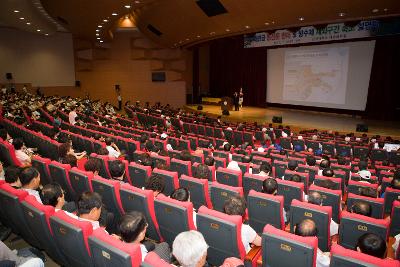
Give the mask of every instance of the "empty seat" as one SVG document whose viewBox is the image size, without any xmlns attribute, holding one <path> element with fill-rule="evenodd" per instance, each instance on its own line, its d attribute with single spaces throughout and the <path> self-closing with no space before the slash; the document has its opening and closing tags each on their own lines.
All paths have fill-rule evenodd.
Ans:
<svg viewBox="0 0 400 267">
<path fill-rule="evenodd" d="M 373 161 L 380 161 L 387 160 L 388 158 L 388 154 L 386 150 L 382 149 L 372 149 L 370 153 L 370 159 Z"/>
<path fill-rule="evenodd" d="M 339 245 L 333 244 L 331 250 L 331 256 L 330 267 L 356 267 L 354 266 L 360 267 L 364 266 L 385 267 L 400 267 L 400 262 L 395 260 L 389 259 L 390 258 L 382 259 L 359 252 L 353 249 L 347 249 Z"/>
<path fill-rule="evenodd" d="M 277 179 L 278 185 L 278 187 L 277 194 L 280 195 L 284 196 L 284 206 L 285 210 L 289 210 L 292 200 L 295 199 L 302 201 L 303 201 L 304 189 L 304 185 L 305 184 L 296 182 L 288 181 Z"/>
<path fill-rule="evenodd" d="M 172 246 L 173 241 L 178 234 L 182 232 L 196 229 L 193 219 L 193 204 L 190 202 L 184 202 L 173 199 L 161 195 L 155 199 L 154 204 L 155 211 L 157 219 L 159 226 L 160 232 L 164 239 L 168 244 Z"/>
<path fill-rule="evenodd" d="M 40 179 L 41 185 L 45 185 L 52 182 L 52 180 L 49 171 L 48 165 L 50 164 L 51 160 L 46 158 L 43 158 L 39 156 L 33 156 L 31 161 L 32 165 L 32 167 L 36 168 L 40 174 Z"/>
<path fill-rule="evenodd" d="M 359 237 L 366 233 L 373 233 L 378 235 L 386 241 L 389 228 L 390 221 L 385 219 L 377 219 L 357 214 L 346 212 L 348 211 L 342 211 L 341 215 L 341 219 L 339 227 L 339 243 L 342 247 L 353 249 L 357 243 Z"/>
<path fill-rule="evenodd" d="M 159 231 L 159 229 L 155 214 L 154 207 L 154 198 L 153 191 L 149 190 L 144 190 L 127 184 L 123 184 L 120 188 L 120 194 L 122 206 L 125 212 L 136 211 L 141 212 L 146 218 L 148 225 L 146 233 L 148 238 L 157 241 L 162 241 Z"/>
<path fill-rule="evenodd" d="M 392 207 L 391 217 L 390 236 L 395 236 L 400 233 L 400 201 L 394 201 Z"/>
<path fill-rule="evenodd" d="M 276 196 L 262 193 L 252 190 L 251 189 L 247 197 L 247 202 L 249 221 L 249 225 L 258 233 L 262 233 L 263 229 L 265 225 L 269 224 L 279 229 L 285 230 L 284 216 L 283 213 L 284 200 L 283 196 Z"/>
<path fill-rule="evenodd" d="M 132 162 L 131 162 L 128 167 L 129 174 L 132 182 L 132 185 L 139 188 L 143 188 L 145 185 L 148 178 L 150 177 L 151 173 L 151 166 L 145 166 Z"/>
<path fill-rule="evenodd" d="M 93 173 L 91 172 L 84 171 L 77 169 L 79 168 L 73 167 L 69 172 L 69 176 L 72 188 L 74 189 L 78 198 L 83 193 L 89 191 L 93 191 L 92 185 Z"/>
<path fill-rule="evenodd" d="M 244 195 L 247 196 L 250 190 L 254 190 L 258 192 L 261 192 L 262 190 L 263 181 L 268 178 L 264 176 L 255 174 L 245 173 L 243 176 L 243 182 L 242 180 L 243 185 Z"/>
<path fill-rule="evenodd" d="M 242 172 L 240 171 L 224 168 L 218 168 L 216 172 L 216 178 L 217 182 L 231 186 L 237 187 L 241 187 L 242 185 Z"/>
<path fill-rule="evenodd" d="M 234 215 L 228 215 L 218 211 L 209 209 L 203 206 L 199 210 L 197 216 L 197 225 L 198 231 L 202 233 L 209 247 L 207 255 L 207 260 L 210 265 L 220 266 L 227 257 L 236 257 L 244 260 L 246 253 L 242 241 L 241 235 L 242 217 Z"/>
<path fill-rule="evenodd" d="M 160 169 L 155 168 L 153 171 L 153 174 L 157 174 L 164 178 L 165 183 L 165 187 L 163 193 L 168 196 L 176 189 L 179 188 L 178 173 L 175 171 L 168 171 Z"/>
<path fill-rule="evenodd" d="M 276 228 L 268 224 L 264 229 L 262 236 L 262 266 L 265 267 L 269 266 L 273 267 L 277 266 L 286 266 L 307 267 L 316 266 L 316 260 L 318 245 L 318 241 L 317 237 L 303 237 L 292 234 Z"/>
<path fill-rule="evenodd" d="M 183 174 L 190 176 L 192 176 L 191 169 L 191 162 L 189 161 L 184 161 L 173 158 L 171 161 L 170 169 L 171 171 L 175 171 L 178 173 L 178 177 L 179 177 Z"/>
<path fill-rule="evenodd" d="M 92 255 L 94 266 L 108 266 L 131 267 L 139 267 L 142 261 L 140 246 L 139 244 L 127 243 L 121 241 L 111 237 L 104 230 L 100 229 L 96 229 L 88 239 L 88 244 L 90 248 Z"/>
<path fill-rule="evenodd" d="M 58 246 L 63 253 L 69 266 L 79 266 L 83 267 L 94 266 L 92 261 L 90 249 L 88 245 L 88 237 L 93 233 L 93 227 L 91 223 L 86 221 L 81 221 L 68 215 L 63 211 L 60 210 L 50 217 L 50 224 L 54 238 Z"/>
<path fill-rule="evenodd" d="M 69 172 L 71 168 L 72 167 L 68 164 L 62 164 L 56 161 L 52 161 L 48 166 L 49 166 L 49 170 L 51 177 L 53 181 L 58 183 L 63 189 L 65 193 L 65 200 L 68 201 L 74 201 L 78 198 L 77 197 L 76 193 L 72 186 L 69 176 Z"/>
<path fill-rule="evenodd" d="M 222 184 L 220 184 L 216 182 L 212 182 L 209 188 L 210 188 L 210 192 L 212 205 L 215 210 L 223 212 L 223 210 L 225 202 L 230 196 L 237 195 L 243 196 L 243 191 L 242 187 L 234 187 Z"/>
<path fill-rule="evenodd" d="M 390 213 L 392 208 L 393 201 L 396 200 L 400 200 L 400 190 L 388 187 L 387 189 L 386 187 L 384 198 L 385 200 L 384 205 L 385 209 L 385 213 Z"/>
<path fill-rule="evenodd" d="M 209 192 L 208 185 L 208 180 L 195 178 L 188 176 L 184 175 L 183 174 L 179 180 L 179 183 L 180 187 L 183 187 L 189 190 L 190 194 L 190 199 L 193 204 L 194 208 L 197 209 L 203 205 L 212 208 Z"/>
<path fill-rule="evenodd" d="M 362 196 L 350 193 L 348 193 L 347 200 L 347 209 L 349 212 L 353 204 L 357 201 L 361 200 L 370 204 L 372 209 L 371 217 L 379 219 L 382 219 L 384 215 L 384 199 L 382 198 L 374 198 Z"/>
<path fill-rule="evenodd" d="M 111 211 L 117 218 L 122 216 L 124 213 L 122 206 L 120 195 L 120 182 L 115 180 L 110 180 L 103 178 L 99 176 L 95 176 L 92 182 L 93 191 L 99 193 L 102 198 L 102 201 L 108 211 Z"/>
<path fill-rule="evenodd" d="M 284 176 L 284 173 L 287 168 L 287 162 L 279 161 L 275 160 L 272 165 L 273 169 L 273 176 L 276 178 L 280 178 Z"/>
<path fill-rule="evenodd" d="M 309 189 L 309 193 L 315 191 L 321 194 L 321 195 L 323 199 L 322 205 L 325 206 L 331 206 L 332 208 L 332 219 L 337 223 L 339 223 L 339 215 L 342 209 L 341 208 L 342 193 L 341 190 L 333 190 L 321 187 L 319 187 L 315 185 L 311 185 Z"/>
<path fill-rule="evenodd" d="M 296 200 L 293 200 L 291 204 L 290 213 L 290 229 L 293 234 L 295 225 L 301 222 L 302 220 L 311 218 L 315 223 L 317 227 L 318 231 L 317 235 L 318 241 L 318 247 L 323 251 L 329 251 L 330 247 L 330 235 L 330 226 L 331 220 L 332 208 L 327 206 L 320 206 L 313 204 Z"/>
</svg>

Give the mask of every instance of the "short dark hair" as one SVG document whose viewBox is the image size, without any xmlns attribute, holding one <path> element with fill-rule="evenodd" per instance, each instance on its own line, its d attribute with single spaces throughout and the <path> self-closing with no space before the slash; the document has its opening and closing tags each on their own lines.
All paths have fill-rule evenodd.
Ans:
<svg viewBox="0 0 400 267">
<path fill-rule="evenodd" d="M 235 195 L 236 196 L 231 196 L 225 201 L 224 206 L 224 212 L 229 215 L 239 215 L 243 217 L 245 215 L 246 207 L 246 203 L 245 199 L 241 196 Z"/>
<path fill-rule="evenodd" d="M 125 171 L 125 165 L 122 161 L 118 160 L 112 160 L 114 161 L 109 161 L 109 169 L 111 177 L 116 178 L 121 177 L 124 175 Z"/>
<path fill-rule="evenodd" d="M 322 203 L 322 199 L 323 201 L 321 194 L 319 192 L 313 191 L 308 194 L 308 203 L 314 204 L 317 205 L 321 205 Z"/>
<path fill-rule="evenodd" d="M 19 175 L 20 181 L 22 185 L 23 186 L 27 185 L 35 178 L 39 175 L 39 172 L 33 167 L 27 167 L 22 170 Z"/>
<path fill-rule="evenodd" d="M 5 179 L 5 181 L 8 183 L 12 183 L 16 182 L 19 178 L 20 173 L 22 170 L 22 169 L 16 166 L 10 166 L 5 169 L 5 175 L 4 173 Z"/>
<path fill-rule="evenodd" d="M 361 252 L 372 256 L 377 257 L 382 259 L 385 258 L 385 253 L 387 248 L 386 245 L 386 241 L 381 237 L 375 234 L 371 233 L 367 233 L 361 236 L 360 236 L 357 243 L 357 247 L 361 250 Z"/>
<path fill-rule="evenodd" d="M 182 152 L 181 150 L 180 159 L 183 161 L 191 161 L 191 155 L 189 151 L 190 150 L 183 150 Z"/>
<path fill-rule="evenodd" d="M 330 166 L 330 161 L 325 159 L 323 159 L 320 163 L 320 168 L 324 168 L 323 169 L 331 167 Z"/>
<path fill-rule="evenodd" d="M 140 212 L 135 211 L 131 211 L 123 215 L 120 219 L 118 226 L 118 231 L 120 234 L 122 240 L 127 243 L 131 243 L 135 241 L 141 232 L 146 228 L 147 224 L 147 222 L 145 216 Z"/>
<path fill-rule="evenodd" d="M 5 128 L 1 128 L 0 131 L 0 138 L 3 139 L 4 142 L 7 138 L 7 134 L 8 134 L 6 129 Z"/>
<path fill-rule="evenodd" d="M 335 184 L 332 180 L 328 179 L 323 179 L 322 181 L 321 179 L 318 186 L 329 189 L 333 189 L 335 188 Z"/>
<path fill-rule="evenodd" d="M 262 171 L 266 173 L 270 173 L 272 169 L 271 165 L 270 164 L 266 162 L 262 162 L 260 165 L 260 172 Z"/>
<path fill-rule="evenodd" d="M 22 147 L 24 143 L 22 138 L 15 138 L 14 140 L 13 138 L 13 143 L 12 143 L 14 147 L 15 150 L 20 150 Z"/>
<path fill-rule="evenodd" d="M 165 181 L 162 176 L 153 173 L 149 178 L 147 182 L 146 183 L 145 188 L 149 190 L 161 192 L 161 193 L 164 191 L 165 187 Z"/>
<path fill-rule="evenodd" d="M 85 171 L 100 172 L 102 164 L 101 165 L 100 159 L 96 158 L 90 158 L 84 165 Z"/>
<path fill-rule="evenodd" d="M 359 192 L 361 196 L 363 196 L 375 198 L 377 197 L 377 192 L 374 188 L 368 187 L 361 187 L 360 189 L 359 187 Z"/>
<path fill-rule="evenodd" d="M 340 155 L 337 159 L 337 163 L 340 165 L 346 165 L 347 162 L 345 158 L 341 156 Z"/>
<path fill-rule="evenodd" d="M 278 186 L 278 184 L 276 180 L 272 178 L 268 178 L 263 181 L 263 186 L 262 184 L 263 189 L 262 189 L 264 193 L 268 194 L 272 194 L 277 190 Z"/>
<path fill-rule="evenodd" d="M 146 141 L 145 146 L 146 150 L 150 152 L 150 151 L 154 151 L 154 145 L 151 140 L 147 140 L 149 141 Z"/>
<path fill-rule="evenodd" d="M 71 143 L 67 142 L 62 144 L 59 147 L 59 156 L 62 158 L 66 157 L 66 156 L 68 152 L 71 148 Z"/>
<path fill-rule="evenodd" d="M 289 161 L 287 166 L 289 170 L 294 171 L 298 166 L 298 162 L 294 160 L 291 160 Z"/>
<path fill-rule="evenodd" d="M 209 156 L 210 157 L 206 157 L 204 160 L 204 164 L 206 164 L 208 166 L 213 166 L 215 162 L 215 159 L 214 158 Z"/>
<path fill-rule="evenodd" d="M 178 200 L 184 202 L 188 201 L 190 196 L 188 189 L 181 187 L 177 189 L 176 189 L 172 192 L 170 197 L 173 199 Z"/>
<path fill-rule="evenodd" d="M 328 177 L 332 177 L 334 176 L 334 172 L 333 170 L 329 168 L 326 168 L 322 170 L 322 175 Z"/>
<path fill-rule="evenodd" d="M 300 176 L 301 175 L 296 174 L 292 175 L 292 176 L 290 180 L 294 182 L 301 182 L 302 180 Z"/>
<path fill-rule="evenodd" d="M 44 205 L 49 205 L 55 207 L 58 203 L 58 198 L 62 196 L 63 196 L 63 191 L 61 187 L 58 183 L 52 182 L 54 183 L 50 183 L 44 186 L 40 194 L 41 199 Z"/>
<path fill-rule="evenodd" d="M 68 154 L 66 156 L 60 159 L 60 163 L 67 164 L 68 164 L 72 167 L 77 167 L 77 160 L 76 156 Z"/>
<path fill-rule="evenodd" d="M 390 185 L 391 188 L 400 190 L 400 178 L 394 177 L 391 182 Z"/>
<path fill-rule="evenodd" d="M 139 139 L 140 143 L 145 143 L 147 141 L 148 137 L 146 134 L 142 134 Z"/>
<path fill-rule="evenodd" d="M 370 217 L 372 213 L 372 209 L 370 204 L 367 202 L 363 201 L 359 200 L 361 201 L 357 201 L 351 206 L 350 211 L 353 213 L 359 214 L 361 215 Z"/>
<path fill-rule="evenodd" d="M 98 155 L 109 155 L 109 151 L 104 147 L 101 147 L 97 152 Z"/>
<path fill-rule="evenodd" d="M 309 155 L 306 157 L 306 161 L 307 165 L 311 166 L 315 166 L 316 164 L 316 160 L 314 156 Z"/>
<path fill-rule="evenodd" d="M 296 235 L 305 237 L 312 236 L 317 236 L 318 232 L 317 226 L 316 225 L 314 221 L 310 219 L 305 219 L 300 222 L 296 224 L 295 229 L 295 233 Z"/>
<path fill-rule="evenodd" d="M 368 166 L 368 163 L 367 162 L 362 160 L 362 162 L 361 160 L 358 164 L 359 171 L 363 170 L 367 170 Z"/>
<path fill-rule="evenodd" d="M 248 155 L 246 155 L 242 157 L 242 162 L 245 163 L 250 163 L 252 159 L 252 157 Z"/>
<path fill-rule="evenodd" d="M 223 147 L 224 151 L 230 152 L 228 151 L 230 151 L 232 146 L 230 145 L 232 144 L 227 143 L 226 144 L 225 143 Z"/>
<path fill-rule="evenodd" d="M 105 139 L 105 142 L 107 144 L 105 145 L 110 146 L 113 142 L 112 138 L 108 137 Z"/>
<path fill-rule="evenodd" d="M 199 164 L 195 170 L 194 173 L 194 177 L 196 178 L 203 179 L 207 179 L 208 181 L 210 171 L 207 165 L 203 164 Z"/>
<path fill-rule="evenodd" d="M 100 195 L 96 192 L 84 192 L 79 198 L 77 205 L 78 207 L 78 215 L 87 214 L 94 208 L 101 208 L 102 206 L 102 199 Z"/>
</svg>

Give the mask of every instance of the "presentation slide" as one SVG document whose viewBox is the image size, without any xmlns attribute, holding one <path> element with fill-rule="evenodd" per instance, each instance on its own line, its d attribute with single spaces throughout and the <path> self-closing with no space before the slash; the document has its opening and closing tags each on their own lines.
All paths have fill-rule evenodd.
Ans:
<svg viewBox="0 0 400 267">
<path fill-rule="evenodd" d="M 268 49 L 267 85 L 267 102 L 272 103 L 276 103 L 309 106 L 356 110 L 364 110 L 366 104 L 370 74 L 372 64 L 374 45 L 374 41 L 368 41 L 366 42 L 357 42 L 289 48 Z"/>
</svg>

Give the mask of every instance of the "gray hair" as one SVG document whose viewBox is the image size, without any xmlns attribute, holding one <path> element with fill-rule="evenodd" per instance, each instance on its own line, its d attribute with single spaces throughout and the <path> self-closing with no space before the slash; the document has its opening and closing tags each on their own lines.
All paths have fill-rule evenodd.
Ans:
<svg viewBox="0 0 400 267">
<path fill-rule="evenodd" d="M 183 232 L 176 236 L 172 246 L 172 252 L 181 265 L 185 267 L 195 267 L 197 264 L 206 253 L 208 248 L 208 246 L 203 236 L 200 232 L 193 230 L 189 231 Z"/>
</svg>

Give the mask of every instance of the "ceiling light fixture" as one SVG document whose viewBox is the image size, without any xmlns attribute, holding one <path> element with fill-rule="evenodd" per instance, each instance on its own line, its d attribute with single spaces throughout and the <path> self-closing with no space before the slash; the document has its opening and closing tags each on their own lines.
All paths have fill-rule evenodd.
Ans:
<svg viewBox="0 0 400 267">
<path fill-rule="evenodd" d="M 273 24 L 275 24 L 275 21 L 270 22 Z"/>
<path fill-rule="evenodd" d="M 101 30 L 97 29 L 96 28 L 96 32 L 99 32 Z"/>
<path fill-rule="evenodd" d="M 270 23 L 268 22 L 263 23 L 268 26 Z"/>
<path fill-rule="evenodd" d="M 108 20 L 107 19 L 103 19 L 103 22 L 108 22 Z"/>
<path fill-rule="evenodd" d="M 18 18 L 21 20 L 22 20 L 26 19 L 23 17 Z"/>
<path fill-rule="evenodd" d="M 98 37 L 96 39 L 100 40 L 102 38 Z"/>
<path fill-rule="evenodd" d="M 132 8 L 131 7 L 130 5 L 125 5 L 124 7 L 128 9 Z"/>
<path fill-rule="evenodd" d="M 98 28 L 102 28 L 103 26 L 102 25 L 98 25 Z"/>
<path fill-rule="evenodd" d="M 300 22 L 301 21 L 304 21 L 304 17 L 299 17 Z"/>
<path fill-rule="evenodd" d="M 388 11 L 388 8 L 384 8 L 383 11 L 386 12 Z"/>
<path fill-rule="evenodd" d="M 246 24 L 245 28 L 248 29 L 251 27 L 247 25 Z"/>
<path fill-rule="evenodd" d="M 186 37 L 186 41 L 189 41 L 191 39 L 187 38 Z"/>
<path fill-rule="evenodd" d="M 230 32 L 230 29 L 226 29 L 226 32 Z"/>
<path fill-rule="evenodd" d="M 200 38 L 202 36 L 198 35 L 197 34 L 197 38 Z"/>
<path fill-rule="evenodd" d="M 99 33 L 96 33 L 96 36 L 99 36 Z"/>
<path fill-rule="evenodd" d="M 39 32 L 42 30 L 38 29 L 35 31 Z"/>
<path fill-rule="evenodd" d="M 50 34 L 46 33 L 45 32 L 45 36 L 48 36 Z"/>
<path fill-rule="evenodd" d="M 344 17 L 346 14 L 343 12 L 341 12 L 337 14 L 341 17 Z"/>
<path fill-rule="evenodd" d="M 373 11 L 371 12 L 375 13 L 379 12 L 379 9 L 376 8 L 371 10 Z"/>
<path fill-rule="evenodd" d="M 28 25 L 32 24 L 30 22 L 26 22 L 27 26 Z"/>
<path fill-rule="evenodd" d="M 19 13 L 21 11 L 17 10 L 14 10 L 14 13 Z"/>
<path fill-rule="evenodd" d="M 138 0 L 136 0 L 135 3 L 138 4 L 141 2 Z"/>
<path fill-rule="evenodd" d="M 112 16 L 117 16 L 118 14 L 119 13 L 114 13 L 116 12 L 112 13 Z"/>
<path fill-rule="evenodd" d="M 103 43 L 103 40 L 98 41 L 101 43 Z"/>
<path fill-rule="evenodd" d="M 214 30 L 213 32 L 210 32 L 210 36 L 211 35 L 215 34 Z"/>
</svg>

